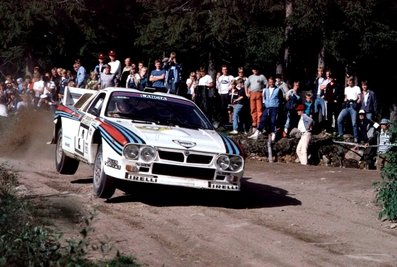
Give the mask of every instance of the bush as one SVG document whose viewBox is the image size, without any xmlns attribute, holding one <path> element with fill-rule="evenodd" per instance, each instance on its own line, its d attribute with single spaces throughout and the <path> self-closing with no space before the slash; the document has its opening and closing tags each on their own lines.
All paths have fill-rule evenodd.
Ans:
<svg viewBox="0 0 397 267">
<path fill-rule="evenodd" d="M 86 259 L 87 249 L 95 246 L 89 242 L 88 236 L 94 229 L 90 226 L 95 214 L 91 214 L 84 220 L 85 226 L 80 230 L 81 240 L 67 240 L 67 244 L 66 248 L 62 248 L 62 235 L 51 230 L 41 225 L 34 216 L 35 210 L 31 203 L 15 194 L 18 183 L 18 176 L 5 165 L 0 163 L 0 267 L 5 266 L 9 267 L 18 266 L 110 266 L 118 267 L 127 266 L 135 267 L 139 266 L 132 257 L 121 255 L 117 250 L 117 255 L 110 261 L 103 261 L 93 262 Z M 101 242 L 100 248 L 102 253 L 106 253 L 110 251 L 109 246 L 107 242 Z"/>
<path fill-rule="evenodd" d="M 379 214 L 379 219 L 387 219 L 392 221 L 397 220 L 397 147 L 391 147 L 390 151 L 387 153 L 385 166 L 381 169 L 381 181 L 375 184 L 377 190 L 376 201 L 380 204 L 382 208 Z M 391 127 L 391 143 L 395 144 L 397 139 L 397 125 L 393 124 Z"/>
</svg>

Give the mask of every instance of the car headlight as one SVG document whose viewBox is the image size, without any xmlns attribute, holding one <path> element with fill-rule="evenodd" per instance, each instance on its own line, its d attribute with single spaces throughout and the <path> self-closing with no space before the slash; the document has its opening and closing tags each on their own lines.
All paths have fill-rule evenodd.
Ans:
<svg viewBox="0 0 397 267">
<path fill-rule="evenodd" d="M 153 147 L 149 146 L 146 146 L 142 148 L 140 152 L 140 157 L 143 161 L 148 162 L 153 162 L 156 157 L 157 153 L 155 149 Z"/>
<path fill-rule="evenodd" d="M 230 164 L 229 169 L 232 171 L 236 171 L 240 170 L 243 165 L 243 161 L 242 157 L 238 156 L 231 156 L 230 159 Z"/>
<path fill-rule="evenodd" d="M 137 160 L 139 155 L 139 148 L 138 146 L 133 144 L 128 144 L 130 145 L 126 145 L 123 151 L 125 158 L 132 160 Z"/>
<path fill-rule="evenodd" d="M 216 163 L 218 167 L 222 169 L 223 170 L 227 170 L 229 168 L 230 164 L 230 160 L 228 156 L 226 155 L 220 155 L 217 159 Z"/>
</svg>

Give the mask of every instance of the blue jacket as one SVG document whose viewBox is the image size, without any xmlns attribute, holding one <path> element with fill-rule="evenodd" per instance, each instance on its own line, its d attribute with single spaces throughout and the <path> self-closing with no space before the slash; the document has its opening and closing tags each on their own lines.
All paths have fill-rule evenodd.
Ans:
<svg viewBox="0 0 397 267">
<path fill-rule="evenodd" d="M 278 87 L 275 87 L 275 88 L 273 91 L 272 95 L 270 95 L 270 90 L 269 88 L 265 88 L 263 92 L 263 101 L 265 108 L 279 108 L 283 101 L 283 94 L 282 90 Z"/>
</svg>

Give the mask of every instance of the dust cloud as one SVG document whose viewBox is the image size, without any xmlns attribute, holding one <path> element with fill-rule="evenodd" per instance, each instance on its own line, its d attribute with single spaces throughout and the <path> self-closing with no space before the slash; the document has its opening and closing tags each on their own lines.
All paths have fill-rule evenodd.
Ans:
<svg viewBox="0 0 397 267">
<path fill-rule="evenodd" d="M 52 113 L 45 111 L 30 111 L 10 117 L 0 117 L 0 157 L 4 158 L 23 159 L 27 159 L 31 158 L 38 159 L 45 158 L 47 159 L 53 157 L 55 146 L 46 143 L 52 140 L 54 126 Z"/>
</svg>

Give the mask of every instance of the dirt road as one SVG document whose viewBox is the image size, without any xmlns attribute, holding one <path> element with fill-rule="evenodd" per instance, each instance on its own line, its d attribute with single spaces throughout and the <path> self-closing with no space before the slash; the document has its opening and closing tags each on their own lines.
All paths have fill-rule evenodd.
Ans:
<svg viewBox="0 0 397 267">
<path fill-rule="evenodd" d="M 95 209 L 96 215 L 92 225 L 96 230 L 91 236 L 97 240 L 106 241 L 123 253 L 134 255 L 144 266 L 397 266 L 397 228 L 391 230 L 389 222 L 382 222 L 377 219 L 378 209 L 373 202 L 374 194 L 372 182 L 379 179 L 377 171 L 371 171 L 291 164 L 248 161 L 244 181 L 245 190 L 241 194 L 201 191 L 160 186 L 150 186 L 140 187 L 130 194 L 118 190 L 113 198 L 108 201 L 94 198 L 92 194 L 92 172 L 88 166 L 82 165 L 74 176 L 61 176 L 54 171 L 53 153 L 54 145 L 43 145 L 49 136 L 42 134 L 33 141 L 22 144 L 24 148 L 0 151 L 0 162 L 6 162 L 19 172 L 23 184 L 33 199 L 40 200 L 43 212 L 68 237 L 76 237 L 81 226 L 81 218 Z"/>
</svg>

